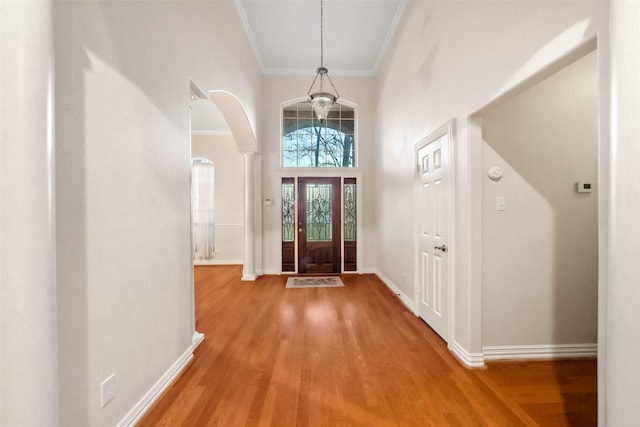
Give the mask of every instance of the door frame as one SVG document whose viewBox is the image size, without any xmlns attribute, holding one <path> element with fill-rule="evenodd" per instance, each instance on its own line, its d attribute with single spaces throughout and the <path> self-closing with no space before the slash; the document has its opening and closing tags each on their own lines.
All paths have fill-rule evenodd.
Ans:
<svg viewBox="0 0 640 427">
<path fill-rule="evenodd" d="M 427 136 L 414 145 L 413 152 L 413 173 L 412 178 L 414 207 L 418 205 L 419 197 L 419 190 L 416 183 L 420 168 L 418 157 L 419 150 L 447 134 L 449 147 L 449 178 L 448 235 L 448 260 L 447 272 L 448 276 L 447 285 L 447 307 L 448 313 L 447 326 L 448 330 L 446 342 L 450 349 L 455 342 L 454 333 L 455 301 L 455 255 L 456 251 L 455 226 L 455 178 L 456 174 L 455 165 L 455 142 L 453 132 L 455 119 L 451 119 L 437 128 Z M 418 218 L 419 212 L 414 208 L 413 265 L 413 313 L 420 318 L 419 311 L 419 264 L 420 260 L 418 251 L 419 245 L 418 235 L 419 231 Z"/>
<path fill-rule="evenodd" d="M 357 267 L 355 271 L 344 271 L 344 232 L 343 223 L 344 215 L 342 203 L 341 204 L 341 274 L 357 274 L 363 272 L 363 250 L 364 246 L 363 225 L 363 186 L 362 171 L 337 168 L 318 170 L 314 168 L 297 168 L 293 169 L 281 170 L 278 175 L 277 189 L 278 229 L 279 232 L 277 242 L 278 248 L 276 249 L 279 274 L 298 274 L 298 241 L 297 232 L 295 234 L 294 246 L 295 250 L 295 271 L 282 272 L 282 197 L 281 186 L 283 178 L 294 178 L 294 190 L 297 197 L 298 185 L 298 178 L 303 177 L 315 178 L 318 177 L 341 177 L 341 190 L 343 189 L 345 178 L 356 178 L 356 217 L 357 223 L 356 230 L 357 236 L 356 251 Z M 297 230 L 298 206 L 296 202 L 295 207 L 295 229 Z"/>
</svg>

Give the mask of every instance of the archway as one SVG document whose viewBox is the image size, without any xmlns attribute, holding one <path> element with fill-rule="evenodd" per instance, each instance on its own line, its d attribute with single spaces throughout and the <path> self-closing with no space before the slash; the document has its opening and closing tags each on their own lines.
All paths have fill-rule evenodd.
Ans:
<svg viewBox="0 0 640 427">
<path fill-rule="evenodd" d="M 256 138 L 246 113 L 240 101 L 232 94 L 226 91 L 211 90 L 208 97 L 218 107 L 229 127 L 234 138 L 239 152 L 243 154 L 244 160 L 244 252 L 242 281 L 254 281 L 257 276 L 255 266 L 255 207 L 255 168 L 254 161 L 257 150 Z"/>
</svg>

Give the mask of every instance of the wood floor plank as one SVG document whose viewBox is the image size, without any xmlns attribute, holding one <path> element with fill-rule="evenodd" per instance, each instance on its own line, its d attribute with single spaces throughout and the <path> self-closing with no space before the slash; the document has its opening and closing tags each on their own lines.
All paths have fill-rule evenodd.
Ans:
<svg viewBox="0 0 640 427">
<path fill-rule="evenodd" d="M 204 266 L 195 268 L 196 320 L 197 330 L 205 333 L 205 340 L 196 351 L 194 361 L 142 419 L 138 426 L 280 426 L 320 427 L 353 426 L 381 427 L 430 426 L 596 426 L 595 361 L 537 362 L 490 364 L 486 370 L 467 370 L 448 350 L 445 343 L 420 319 L 413 315 L 375 275 L 343 275 L 343 288 L 285 289 L 286 276 L 264 276 L 253 282 L 241 282 L 242 266 Z"/>
</svg>

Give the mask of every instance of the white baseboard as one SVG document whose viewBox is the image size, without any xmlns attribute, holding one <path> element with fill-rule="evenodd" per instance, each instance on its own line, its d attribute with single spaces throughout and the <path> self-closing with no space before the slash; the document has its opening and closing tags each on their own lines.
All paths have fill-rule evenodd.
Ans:
<svg viewBox="0 0 640 427">
<path fill-rule="evenodd" d="M 212 260 L 194 260 L 194 266 L 205 265 L 241 265 L 243 264 L 243 260 L 232 260 L 218 259 L 214 259 Z"/>
<path fill-rule="evenodd" d="M 449 350 L 466 366 L 470 368 L 481 368 L 485 366 L 483 353 L 470 353 L 455 341 L 451 341 L 448 345 Z"/>
<path fill-rule="evenodd" d="M 506 360 L 529 359 L 544 359 L 586 357 L 597 357 L 598 344 L 588 343 L 590 344 L 561 344 L 539 345 L 500 346 L 489 346 L 483 347 L 484 360 Z"/>
<path fill-rule="evenodd" d="M 408 297 L 390 280 L 383 274 L 379 271 L 375 271 L 375 273 L 383 282 L 394 294 L 394 295 L 398 296 L 403 303 L 412 313 L 416 313 L 414 302 Z"/>
<path fill-rule="evenodd" d="M 204 334 L 195 332 L 192 339 L 192 343 L 188 348 L 154 385 L 136 404 L 129 412 L 116 426 L 119 427 L 133 427 L 151 407 L 162 394 L 173 382 L 187 366 L 193 357 L 193 352 L 204 339 Z"/>
</svg>

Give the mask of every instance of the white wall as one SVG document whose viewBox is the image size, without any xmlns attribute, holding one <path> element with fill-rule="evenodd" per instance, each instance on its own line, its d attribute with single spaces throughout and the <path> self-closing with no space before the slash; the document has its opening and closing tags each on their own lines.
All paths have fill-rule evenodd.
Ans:
<svg viewBox="0 0 640 427">
<path fill-rule="evenodd" d="M 640 323 L 638 319 L 638 308 L 640 304 L 640 270 L 638 266 L 640 247 L 640 172 L 638 165 L 640 158 L 638 103 L 640 96 L 640 51 L 636 48 L 640 37 L 640 2 L 611 1 L 611 155 L 611 198 L 609 208 L 609 263 L 607 287 L 602 288 L 606 296 L 606 359 L 601 365 L 604 369 L 606 387 L 606 407 L 601 416 L 602 424 L 610 427 L 633 425 L 640 419 L 640 408 L 637 398 L 640 394 L 640 384 L 637 366 L 640 352 Z"/>
<path fill-rule="evenodd" d="M 281 247 L 281 236 L 280 231 L 281 211 L 279 203 L 281 190 L 280 179 L 285 170 L 280 167 L 281 121 L 281 103 L 305 97 L 314 76 L 312 72 L 308 76 L 264 76 L 262 139 L 260 143 L 262 159 L 262 197 L 271 197 L 274 202 L 272 206 L 263 206 L 263 255 L 264 269 L 266 273 L 281 273 L 280 255 Z M 375 103 L 375 80 L 370 77 L 357 77 L 331 76 L 333 81 L 342 99 L 357 104 L 358 150 L 358 167 L 354 169 L 362 173 L 362 186 L 363 204 L 362 211 L 363 233 L 363 265 L 358 266 L 359 271 L 373 271 L 376 261 L 376 223 L 374 210 L 376 194 L 373 169 L 375 148 L 373 133 L 373 123 Z"/>
<path fill-rule="evenodd" d="M 219 89 L 231 91 L 245 107 L 250 121 L 257 124 L 261 77 L 233 2 L 55 2 L 57 220 L 60 424 L 67 426 L 114 426 L 193 344 L 193 304 L 189 188 L 190 165 L 189 116 L 190 77 L 205 91 Z M 104 408 L 100 408 L 99 384 L 112 373 L 116 373 L 116 398 Z"/>
<path fill-rule="evenodd" d="M 462 351 L 461 356 L 472 358 L 482 352 L 480 268 L 475 257 L 480 250 L 477 237 L 481 227 L 478 216 L 472 216 L 472 212 L 480 210 L 478 192 L 472 192 L 479 167 L 478 147 L 469 144 L 469 133 L 475 131 L 467 118 L 491 101 L 601 32 L 608 32 L 608 6 L 606 2 L 479 2 L 471 1 L 449 2 L 428 2 L 414 1 L 408 3 L 378 76 L 379 93 L 376 116 L 377 172 L 377 197 L 376 216 L 378 231 L 378 269 L 407 296 L 413 297 L 412 173 L 413 169 L 413 145 L 451 118 L 455 119 L 453 145 L 455 207 L 454 226 L 455 236 L 449 244 L 454 268 L 454 326 L 450 342 Z M 408 275 L 407 285 L 403 285 L 402 273 Z"/>
<path fill-rule="evenodd" d="M 192 158 L 200 157 L 210 159 L 215 165 L 215 256 L 211 263 L 220 264 L 242 264 L 244 255 L 244 229 L 243 156 L 239 153 L 235 140 L 231 134 L 197 134 L 192 134 Z"/>
<path fill-rule="evenodd" d="M 595 344 L 597 340 L 598 226 L 598 150 L 597 55 L 593 52 L 521 94 L 486 112 L 482 118 L 482 172 L 496 165 L 503 170 L 503 178 L 494 182 L 484 173 L 482 177 L 482 242 L 483 346 L 553 345 L 558 344 Z M 576 193 L 576 181 L 588 181 L 593 187 L 593 193 Z M 506 199 L 506 209 L 498 212 L 495 205 L 499 196 Z"/>
</svg>

